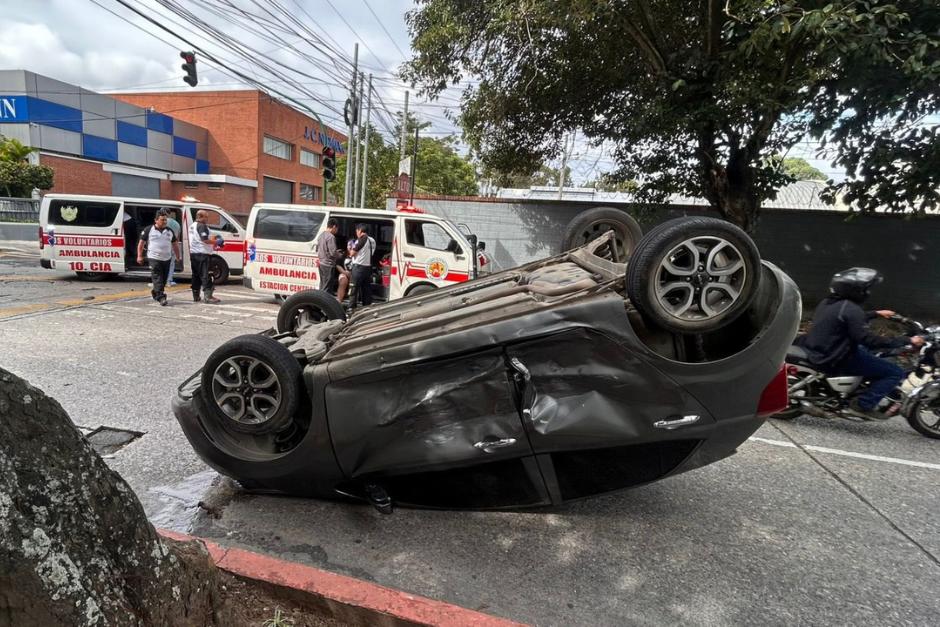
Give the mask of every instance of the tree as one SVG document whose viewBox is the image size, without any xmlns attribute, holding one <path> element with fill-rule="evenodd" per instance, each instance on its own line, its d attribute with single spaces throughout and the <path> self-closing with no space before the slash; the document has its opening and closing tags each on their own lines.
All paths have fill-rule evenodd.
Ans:
<svg viewBox="0 0 940 627">
<path fill-rule="evenodd" d="M 559 169 L 543 164 L 535 171 L 524 175 L 508 175 L 504 173 L 493 173 L 491 176 L 500 187 L 527 189 L 536 186 L 552 186 L 557 188 L 559 177 Z M 564 177 L 563 186 L 572 186 L 571 168 L 566 165 Z"/>
<path fill-rule="evenodd" d="M 45 190 L 52 187 L 54 174 L 51 167 L 39 165 L 32 165 L 27 162 L 28 156 L 37 149 L 26 146 L 17 140 L 0 136 L 0 188 L 7 197 L 31 197 L 33 189 Z"/>
<path fill-rule="evenodd" d="M 638 189 L 638 183 L 634 180 L 622 181 L 605 174 L 594 180 L 585 183 L 584 187 L 593 187 L 596 191 L 609 192 L 635 193 Z"/>
<path fill-rule="evenodd" d="M 807 162 L 804 158 L 792 157 L 781 158 L 777 157 L 778 165 L 786 175 L 790 177 L 794 180 L 805 180 L 824 181 L 828 178 L 820 171 Z"/>
<path fill-rule="evenodd" d="M 940 170 L 936 128 L 904 131 L 926 112 L 936 110 L 940 72 L 940 6 L 933 0 L 902 0 L 894 4 L 859 0 L 788 3 L 763 0 L 681 2 L 677 0 L 569 1 L 561 11 L 553 0 L 423 0 L 407 16 L 415 57 L 403 67 L 403 78 L 420 84 L 425 94 L 434 97 L 450 85 L 476 76 L 480 82 L 464 91 L 460 119 L 467 141 L 490 171 L 527 173 L 558 152 L 565 133 L 578 128 L 590 139 L 614 142 L 618 180 L 636 180 L 645 199 L 662 202 L 669 193 L 704 196 L 725 218 L 750 231 L 756 224 L 760 206 L 790 179 L 772 160 L 809 134 L 836 151 L 833 161 L 848 168 L 853 194 L 870 195 L 864 186 L 880 172 L 888 174 L 877 187 L 887 196 L 898 189 L 914 189 L 906 196 L 936 204 Z M 912 164 L 919 177 L 909 177 Z"/>
<path fill-rule="evenodd" d="M 456 149 L 456 139 L 450 136 L 441 138 L 421 137 L 419 128 L 419 137 L 415 187 L 419 193 L 468 196 L 478 194 L 475 168 L 468 158 L 460 155 Z M 368 181 L 365 207 L 384 207 L 386 197 L 396 191 L 399 165 L 399 149 L 397 144 L 387 145 L 384 137 L 373 126 L 370 135 Z M 337 179 L 330 186 L 331 192 L 337 194 L 338 203 L 342 204 L 345 190 L 346 154 L 337 161 Z M 406 155 L 412 155 L 416 120 L 409 115 L 409 139 L 406 143 Z M 361 129 L 359 137 L 364 141 L 365 129 Z M 400 124 L 395 128 L 396 136 L 400 135 Z M 363 156 L 360 150 L 360 169 Z"/>
<path fill-rule="evenodd" d="M 143 508 L 127 484 L 105 464 L 76 429 L 59 403 L 0 367 L 0 624 L 29 625 L 168 625 L 198 626 L 231 624 L 224 610 L 219 610 L 220 580 L 218 572 L 202 545 L 174 543 L 161 539 L 147 519 Z"/>
</svg>

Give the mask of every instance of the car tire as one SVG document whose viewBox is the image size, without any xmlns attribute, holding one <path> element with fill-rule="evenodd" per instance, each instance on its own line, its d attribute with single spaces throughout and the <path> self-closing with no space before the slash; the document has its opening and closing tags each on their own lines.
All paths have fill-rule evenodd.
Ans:
<svg viewBox="0 0 940 627">
<path fill-rule="evenodd" d="M 933 413 L 935 418 L 940 414 L 940 400 L 935 399 L 932 403 L 923 401 L 916 404 L 910 411 L 906 418 L 910 426 L 920 434 L 933 439 L 940 439 L 940 421 L 936 422 L 928 421 L 925 417 L 925 410 L 928 409 Z M 939 407 L 928 407 L 933 404 Z"/>
<path fill-rule="evenodd" d="M 710 332 L 730 324 L 748 308 L 758 292 L 761 272 L 760 256 L 756 245 L 744 231 L 729 222 L 709 217 L 687 217 L 668 221 L 656 227 L 640 240 L 629 262 L 626 273 L 626 289 L 631 302 L 647 321 L 658 327 L 674 332 L 691 334 Z"/>
<path fill-rule="evenodd" d="M 82 281 L 93 282 L 104 281 L 109 279 L 112 273 L 98 272 L 76 272 L 77 279 Z"/>
<path fill-rule="evenodd" d="M 611 230 L 615 231 L 616 250 L 615 261 L 623 262 L 627 260 L 635 249 L 642 236 L 642 229 L 636 220 L 630 215 L 622 210 L 609 207 L 596 207 L 580 213 L 568 224 L 562 242 L 562 250 L 567 251 L 584 245 Z"/>
<path fill-rule="evenodd" d="M 294 293 L 282 303 L 278 312 L 276 325 L 278 333 L 294 332 L 301 326 L 305 324 L 314 324 L 328 320 L 340 320 L 345 319 L 345 311 L 341 303 L 330 293 L 315 288 Z"/>
<path fill-rule="evenodd" d="M 229 267 L 225 260 L 217 256 L 213 256 L 209 258 L 208 267 L 208 272 L 214 286 L 215 285 L 223 285 L 228 281 L 230 273 Z"/>
<path fill-rule="evenodd" d="M 298 407 L 303 389 L 300 364 L 287 348 L 272 338 L 256 334 L 237 336 L 226 342 L 212 353 L 206 362 L 201 375 L 203 396 L 211 418 L 219 422 L 226 430 L 257 435 L 279 432 L 290 424 Z"/>
<path fill-rule="evenodd" d="M 419 295 L 429 293 L 434 291 L 438 289 L 437 286 L 425 283 L 414 286 L 408 290 L 405 296 L 407 297 Z"/>
</svg>

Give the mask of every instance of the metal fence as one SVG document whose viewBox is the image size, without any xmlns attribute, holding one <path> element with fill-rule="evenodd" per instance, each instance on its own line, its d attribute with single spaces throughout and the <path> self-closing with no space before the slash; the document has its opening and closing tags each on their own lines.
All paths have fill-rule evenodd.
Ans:
<svg viewBox="0 0 940 627">
<path fill-rule="evenodd" d="M 38 222 L 39 214 L 39 205 L 40 201 L 37 199 L 0 197 L 0 222 Z"/>
</svg>

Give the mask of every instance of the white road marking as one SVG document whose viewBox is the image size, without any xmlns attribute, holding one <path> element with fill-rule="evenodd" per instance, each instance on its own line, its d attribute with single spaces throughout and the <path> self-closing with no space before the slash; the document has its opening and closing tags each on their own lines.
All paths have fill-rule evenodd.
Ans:
<svg viewBox="0 0 940 627">
<path fill-rule="evenodd" d="M 868 460 L 936 470 L 940 470 L 940 464 L 929 463 L 875 455 L 854 452 L 811 445 L 804 445 L 800 448 L 815 452 Z M 791 448 L 799 448 L 796 444 L 786 441 L 775 440 L 752 436 L 749 440 L 782 447 Z"/>
<path fill-rule="evenodd" d="M 229 292 L 220 290 L 216 290 L 213 294 L 221 298 L 229 298 L 239 300 L 271 301 L 273 297 L 267 296 L 262 296 L 240 292 Z"/>
<path fill-rule="evenodd" d="M 194 314 L 183 314 L 178 317 L 185 318 L 195 318 L 209 321 L 214 322 L 218 322 L 220 319 L 217 317 L 213 317 L 205 316 Z"/>
<path fill-rule="evenodd" d="M 272 313 L 273 309 L 272 308 L 254 307 L 248 306 L 232 305 L 222 304 L 217 307 L 223 310 L 233 310 L 254 312 L 258 312 L 268 314 Z"/>
</svg>

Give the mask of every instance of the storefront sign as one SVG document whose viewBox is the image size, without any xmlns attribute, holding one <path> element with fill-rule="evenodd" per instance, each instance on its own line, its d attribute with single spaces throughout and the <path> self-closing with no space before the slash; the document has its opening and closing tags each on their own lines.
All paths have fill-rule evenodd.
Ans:
<svg viewBox="0 0 940 627">
<path fill-rule="evenodd" d="M 332 147 L 339 153 L 345 152 L 341 143 L 337 140 L 321 132 L 318 133 L 315 128 L 307 127 L 305 125 L 304 134 L 304 139 L 307 139 L 313 142 Z"/>
<path fill-rule="evenodd" d="M 27 96 L 0 96 L 0 121 L 7 122 L 25 122 L 29 120 L 27 105 Z"/>
</svg>

